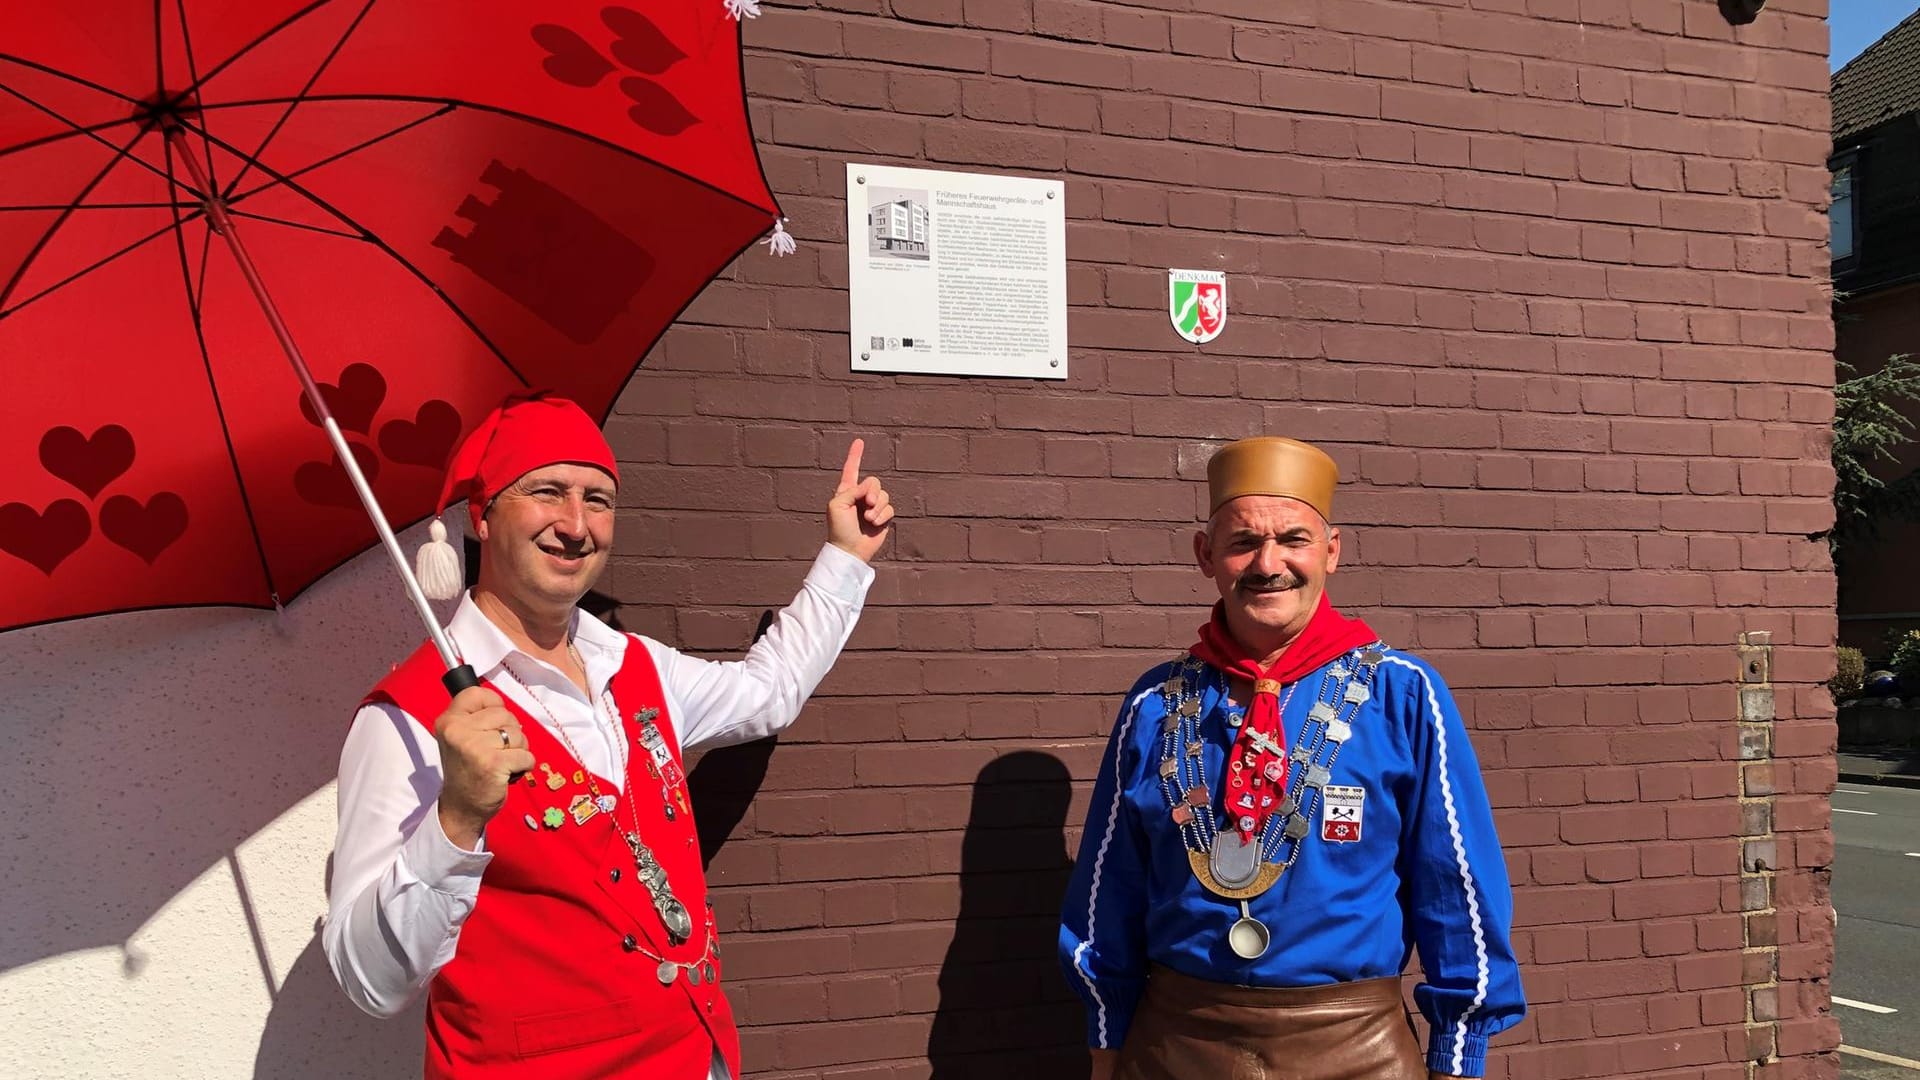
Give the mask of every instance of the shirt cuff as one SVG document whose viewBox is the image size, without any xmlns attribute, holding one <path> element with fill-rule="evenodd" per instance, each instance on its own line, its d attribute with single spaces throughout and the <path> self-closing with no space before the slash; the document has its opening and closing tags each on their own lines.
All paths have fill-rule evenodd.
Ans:
<svg viewBox="0 0 1920 1080">
<path fill-rule="evenodd" d="M 404 849 L 406 862 L 416 878 L 429 888 L 439 892 L 468 897 L 477 896 L 482 874 L 493 858 L 493 854 L 486 850 L 484 831 L 477 850 L 469 851 L 458 846 L 447 837 L 440 822 L 437 799 L 427 807 L 424 818 L 407 840 Z"/>
<path fill-rule="evenodd" d="M 1442 1032 L 1436 1029 L 1430 1041 L 1427 1062 L 1430 1071 L 1446 1075 L 1475 1078 L 1484 1077 L 1488 1036 L 1468 1030 L 1463 1037 L 1457 1032 Z"/>
<path fill-rule="evenodd" d="M 831 543 L 826 543 L 823 547 L 806 576 L 806 582 L 832 596 L 854 603 L 862 600 L 875 575 L 873 568 L 867 563 Z"/>
</svg>

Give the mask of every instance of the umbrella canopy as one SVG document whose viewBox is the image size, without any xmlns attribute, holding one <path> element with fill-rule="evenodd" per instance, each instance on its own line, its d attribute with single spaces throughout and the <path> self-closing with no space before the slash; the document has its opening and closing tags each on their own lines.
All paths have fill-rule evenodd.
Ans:
<svg viewBox="0 0 1920 1080">
<path fill-rule="evenodd" d="M 429 514 L 451 446 L 511 390 L 547 387 L 603 417 L 647 350 L 703 285 L 777 220 L 745 115 L 737 26 L 720 0 L 631 0 L 623 7 L 563 0 L 69 0 L 60 4 L 0 4 L 0 629 L 110 611 L 199 604 L 282 604 L 376 537 L 283 351 L 282 331 L 297 342 L 352 456 L 395 521 Z M 271 320 L 217 223 L 244 242 L 285 326 Z"/>
</svg>

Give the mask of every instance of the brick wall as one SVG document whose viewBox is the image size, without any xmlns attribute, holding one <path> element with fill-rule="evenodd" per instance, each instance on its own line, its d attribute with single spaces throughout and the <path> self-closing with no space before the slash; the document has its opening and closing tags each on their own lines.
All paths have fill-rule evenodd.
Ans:
<svg viewBox="0 0 1920 1080">
<path fill-rule="evenodd" d="M 1187 554 L 1206 456 L 1220 439 L 1274 432 L 1319 441 L 1341 462 L 1351 561 L 1332 584 L 1335 600 L 1439 665 L 1466 707 L 1509 852 L 1532 1017 L 1500 1042 L 1492 1073 L 1510 1077 L 1832 1077 L 1837 1028 L 1828 1013 L 1831 707 L 1834 584 L 1823 549 L 1800 538 L 1828 520 L 1832 337 L 1827 301 L 1825 0 L 1774 0 L 1753 26 L 1732 31 L 1711 0 L 1163 0 L 822 0 L 750 23 L 747 84 L 765 166 L 802 246 L 785 261 L 755 250 L 696 302 L 635 379 L 608 425 L 627 467 L 620 560 L 606 585 L 627 624 L 699 650 L 738 651 L 765 608 L 785 602 L 820 537 L 817 514 L 849 436 L 863 434 L 903 519 L 851 651 L 776 751 L 722 751 L 700 765 L 726 842 L 713 862 L 735 996 L 755 1076 L 847 1080 L 1076 1075 L 1079 1010 L 1053 971 L 1054 911 L 1117 696 L 1140 671 L 1188 644 L 1208 595 Z M 1067 183 L 1072 378 L 1064 383 L 850 375 L 845 334 L 844 162 L 851 160 L 1053 176 Z M 1163 313 L 1167 266 L 1226 270 L 1232 321 L 1207 347 L 1180 343 Z"/>
</svg>

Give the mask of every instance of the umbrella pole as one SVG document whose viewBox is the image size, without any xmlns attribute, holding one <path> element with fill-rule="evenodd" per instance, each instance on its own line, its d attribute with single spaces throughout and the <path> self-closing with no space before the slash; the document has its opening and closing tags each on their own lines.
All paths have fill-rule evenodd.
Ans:
<svg viewBox="0 0 1920 1080">
<path fill-rule="evenodd" d="M 165 136 L 177 152 L 198 191 L 204 193 L 204 205 L 213 229 L 224 239 L 297 376 L 305 394 L 403 582 L 406 593 L 419 614 L 448 673 L 443 679 L 451 695 L 478 683 L 472 669 L 462 662 L 438 621 L 381 508 L 249 254 L 226 207 L 188 142 L 183 126 L 176 121 L 164 124 Z"/>
</svg>

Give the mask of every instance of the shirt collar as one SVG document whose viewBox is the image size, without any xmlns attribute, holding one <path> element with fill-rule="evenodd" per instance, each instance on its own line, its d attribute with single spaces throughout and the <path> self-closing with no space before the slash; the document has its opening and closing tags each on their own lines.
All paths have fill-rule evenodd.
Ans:
<svg viewBox="0 0 1920 1080">
<path fill-rule="evenodd" d="M 523 651 L 476 605 L 469 590 L 463 597 L 447 627 L 463 659 L 481 677 L 492 678 L 507 658 L 516 657 L 526 664 L 546 666 Z M 628 640 L 626 635 L 609 627 L 589 613 L 576 606 L 572 616 L 572 636 L 588 669 L 589 679 L 597 691 L 603 688 L 623 659 Z"/>
</svg>

